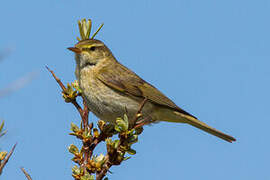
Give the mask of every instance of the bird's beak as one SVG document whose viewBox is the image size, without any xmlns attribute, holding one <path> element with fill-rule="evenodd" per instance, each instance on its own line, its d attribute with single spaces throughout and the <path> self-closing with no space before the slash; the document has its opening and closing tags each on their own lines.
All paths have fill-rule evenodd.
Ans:
<svg viewBox="0 0 270 180">
<path fill-rule="evenodd" d="M 82 52 L 81 49 L 80 49 L 76 47 L 71 47 L 67 48 L 67 49 L 74 52 L 75 53 L 80 54 Z"/>
</svg>

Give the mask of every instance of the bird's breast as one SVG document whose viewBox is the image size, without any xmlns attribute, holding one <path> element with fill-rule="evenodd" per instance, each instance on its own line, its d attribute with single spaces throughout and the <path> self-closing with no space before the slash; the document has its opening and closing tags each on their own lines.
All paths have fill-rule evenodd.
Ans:
<svg viewBox="0 0 270 180">
<path fill-rule="evenodd" d="M 78 79 L 80 87 L 85 98 L 87 102 L 88 107 L 96 116 L 102 120 L 111 122 L 115 122 L 117 117 L 122 117 L 126 112 L 129 118 L 133 118 L 138 110 L 140 103 L 134 99 L 127 95 L 121 92 L 115 90 L 109 87 L 99 80 L 96 75 L 94 71 L 91 70 L 91 68 L 85 68 L 80 71 Z M 146 112 L 151 112 L 152 106 L 150 103 L 144 108 Z"/>
</svg>

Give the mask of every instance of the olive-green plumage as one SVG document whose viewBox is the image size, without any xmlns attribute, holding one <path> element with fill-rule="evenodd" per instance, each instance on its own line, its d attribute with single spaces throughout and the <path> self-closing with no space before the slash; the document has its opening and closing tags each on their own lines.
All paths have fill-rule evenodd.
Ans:
<svg viewBox="0 0 270 180">
<path fill-rule="evenodd" d="M 183 110 L 153 86 L 142 79 L 136 74 L 118 62 L 114 57 L 111 52 L 101 41 L 92 39 L 82 41 L 75 45 L 75 47 L 69 49 L 76 53 L 75 57 L 77 65 L 76 68 L 76 74 L 82 93 L 86 100 L 89 108 L 93 113 L 101 119 L 107 121 L 114 122 L 117 117 L 121 117 L 126 112 L 130 120 L 132 120 L 142 101 L 146 98 L 147 101 L 143 108 L 142 113 L 144 117 L 147 117 L 147 123 L 162 121 L 186 123 L 212 134 L 229 142 L 235 141 L 234 138 L 219 131 L 198 120 L 197 118 Z"/>
</svg>

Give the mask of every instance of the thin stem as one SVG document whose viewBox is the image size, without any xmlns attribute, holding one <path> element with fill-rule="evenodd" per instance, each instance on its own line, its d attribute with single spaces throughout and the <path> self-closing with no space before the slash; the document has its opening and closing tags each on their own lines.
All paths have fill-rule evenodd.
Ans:
<svg viewBox="0 0 270 180">
<path fill-rule="evenodd" d="M 83 163 L 81 165 L 83 168 L 85 172 L 86 170 L 86 166 L 88 162 L 88 158 L 89 160 L 91 156 L 90 157 L 91 152 L 89 147 L 89 143 L 91 142 L 87 141 L 85 142 L 83 142 Z M 88 119 L 89 115 L 89 111 L 85 100 L 83 98 L 83 104 L 84 104 L 82 120 L 83 121 L 82 125 L 83 123 L 83 131 L 89 131 L 92 129 L 89 127 L 89 123 Z"/>
<path fill-rule="evenodd" d="M 113 164 L 109 163 L 109 158 L 106 156 L 108 159 L 106 162 L 106 163 L 103 167 L 103 168 L 96 176 L 96 180 L 102 180 L 106 175 L 108 171 L 112 165 Z"/>
<path fill-rule="evenodd" d="M 86 38 L 89 39 L 91 31 L 92 26 L 92 22 L 91 19 L 88 19 L 88 26 L 87 27 Z"/>
<path fill-rule="evenodd" d="M 89 127 L 89 120 L 88 122 L 89 112 L 88 107 L 86 102 L 84 98 L 83 99 L 83 106 L 84 104 L 83 113 L 83 119 L 82 117 L 83 123 L 83 129 L 88 128 L 86 129 L 90 130 Z"/>
<path fill-rule="evenodd" d="M 27 180 L 32 180 L 31 176 L 29 175 L 23 167 L 19 168 L 21 169 L 25 176 L 26 176 Z"/>
<path fill-rule="evenodd" d="M 104 23 L 102 23 L 96 32 L 92 35 L 91 39 L 95 39 L 94 38 L 101 29 L 103 27 Z"/>
<path fill-rule="evenodd" d="M 12 147 L 12 148 L 10 152 L 8 154 L 4 160 L 0 165 L 0 174 L 2 174 L 3 169 L 9 160 L 14 151 L 16 147 L 17 143 Z"/>
<path fill-rule="evenodd" d="M 78 21 L 78 24 L 81 38 L 82 38 L 83 41 L 84 39 L 84 35 L 81 21 Z"/>
<path fill-rule="evenodd" d="M 66 88 L 59 78 L 58 78 L 52 70 L 47 66 L 46 67 L 47 69 L 52 75 L 58 84 L 61 88 L 64 94 L 65 92 L 66 94 Z M 81 107 L 76 101 L 77 100 L 72 100 L 71 102 L 76 108 L 80 114 L 80 115 L 83 119 L 84 114 L 83 116 L 83 111 Z"/>
<path fill-rule="evenodd" d="M 90 154 L 90 158 L 91 157 L 96 146 L 101 142 L 105 140 L 107 136 L 102 132 L 101 133 L 96 139 L 95 137 L 89 147 Z"/>
<path fill-rule="evenodd" d="M 90 131 L 91 129 L 89 125 L 88 116 L 89 118 L 89 111 L 85 100 L 83 99 L 84 108 L 82 109 L 80 105 L 77 103 L 76 99 L 75 99 L 71 101 L 71 102 L 76 108 L 80 114 L 82 123 L 82 130 L 85 131 Z M 84 142 L 83 143 L 83 162 L 79 164 L 84 170 L 85 172 L 86 170 L 86 166 L 88 162 L 88 159 L 90 159 L 92 152 L 90 152 L 90 150 L 89 146 L 90 142 L 88 141 Z M 59 78 L 55 75 L 55 73 L 46 66 L 46 67 L 48 70 L 52 75 L 56 81 L 63 91 L 64 94 L 66 92 L 66 88 Z"/>
</svg>

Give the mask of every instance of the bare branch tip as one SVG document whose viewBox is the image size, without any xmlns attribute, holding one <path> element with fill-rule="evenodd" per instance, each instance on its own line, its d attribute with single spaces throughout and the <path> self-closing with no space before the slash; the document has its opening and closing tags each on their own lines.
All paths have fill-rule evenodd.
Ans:
<svg viewBox="0 0 270 180">
<path fill-rule="evenodd" d="M 3 161 L 0 165 L 0 175 L 2 173 L 3 169 L 9 160 L 15 149 L 17 145 L 17 143 L 15 143 L 12 148 L 11 150 Z"/>
<path fill-rule="evenodd" d="M 31 176 L 29 175 L 23 167 L 20 167 L 20 168 L 24 174 L 26 176 L 27 180 L 32 180 Z"/>
<path fill-rule="evenodd" d="M 46 65 L 45 64 L 46 69 L 50 72 L 52 72 L 52 70 Z"/>
</svg>

